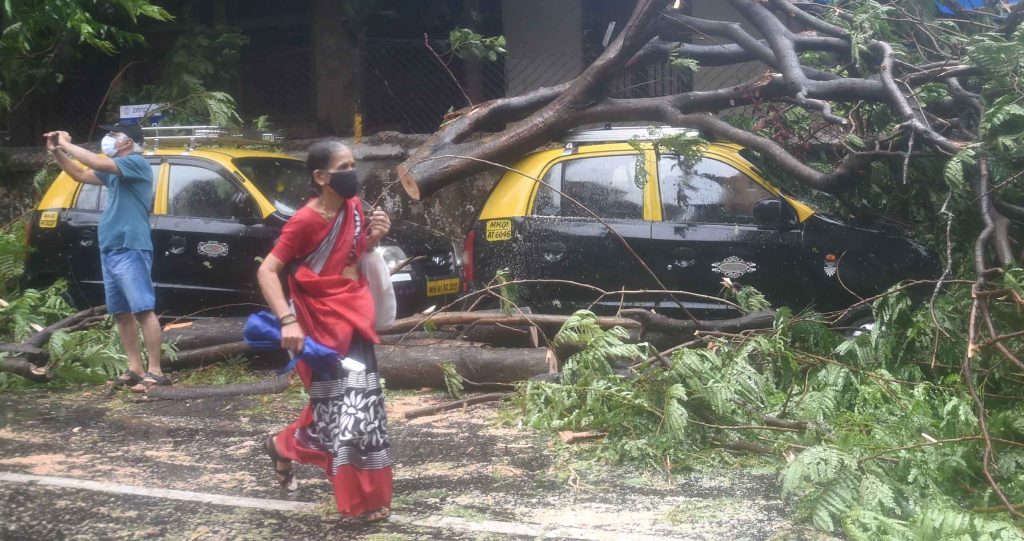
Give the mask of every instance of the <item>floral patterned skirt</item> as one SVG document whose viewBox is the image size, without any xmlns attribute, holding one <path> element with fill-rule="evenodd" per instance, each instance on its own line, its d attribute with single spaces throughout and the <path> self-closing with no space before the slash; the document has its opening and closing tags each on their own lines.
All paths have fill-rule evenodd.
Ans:
<svg viewBox="0 0 1024 541">
<path fill-rule="evenodd" d="M 388 436 L 386 415 L 373 344 L 356 334 L 353 338 L 348 357 L 366 366 L 364 371 L 348 371 L 339 363 L 326 373 L 315 373 L 302 361 L 296 366 L 311 399 L 298 418 L 276 437 L 281 456 L 302 463 L 320 466 L 334 487 L 337 506 L 340 513 L 349 516 L 358 516 L 390 505 L 392 492 L 392 454 Z"/>
</svg>

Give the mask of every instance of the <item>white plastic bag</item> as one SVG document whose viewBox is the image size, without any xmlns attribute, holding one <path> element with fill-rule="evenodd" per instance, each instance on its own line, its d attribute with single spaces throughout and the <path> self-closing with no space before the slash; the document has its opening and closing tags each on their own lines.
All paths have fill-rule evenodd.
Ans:
<svg viewBox="0 0 1024 541">
<path fill-rule="evenodd" d="M 369 289 L 373 298 L 375 307 L 375 329 L 380 329 L 391 326 L 395 322 L 397 306 L 393 287 L 390 277 L 390 272 L 381 254 L 372 249 L 361 256 L 359 262 L 359 273 L 367 279 Z"/>
</svg>

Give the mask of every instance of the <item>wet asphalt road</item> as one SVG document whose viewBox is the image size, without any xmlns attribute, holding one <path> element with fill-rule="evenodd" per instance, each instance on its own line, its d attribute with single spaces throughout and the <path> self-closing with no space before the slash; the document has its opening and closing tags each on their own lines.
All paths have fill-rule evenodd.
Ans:
<svg viewBox="0 0 1024 541">
<path fill-rule="evenodd" d="M 498 404 L 482 404 L 466 410 L 408 421 L 400 420 L 401 411 L 442 400 L 434 394 L 408 394 L 389 397 L 392 437 L 396 452 L 394 517 L 379 525 L 353 525 L 338 521 L 328 484 L 317 469 L 298 465 L 299 490 L 289 493 L 277 490 L 269 461 L 260 449 L 260 440 L 289 422 L 300 409 L 301 399 L 295 392 L 266 397 L 141 402 L 127 392 L 108 399 L 95 389 L 60 393 L 35 392 L 0 392 L 0 540 L 129 539 L 208 540 L 404 539 L 470 540 L 485 539 L 757 539 L 805 537 L 787 520 L 788 512 L 777 498 L 776 476 L 772 473 L 730 472 L 676 476 L 670 482 L 663 474 L 575 463 L 560 458 L 544 437 L 500 423 Z"/>
</svg>

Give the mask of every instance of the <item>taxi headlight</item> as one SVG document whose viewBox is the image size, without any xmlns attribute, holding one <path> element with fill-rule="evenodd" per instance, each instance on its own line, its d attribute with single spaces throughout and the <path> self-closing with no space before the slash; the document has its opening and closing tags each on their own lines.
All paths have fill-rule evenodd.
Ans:
<svg viewBox="0 0 1024 541">
<path fill-rule="evenodd" d="M 374 250 L 382 256 L 390 272 L 395 272 L 396 268 L 408 259 L 408 258 L 404 251 L 398 246 L 379 246 Z"/>
<path fill-rule="evenodd" d="M 452 242 L 452 252 L 454 259 L 454 266 L 453 270 L 455 270 L 462 267 L 465 259 L 465 255 L 462 248 L 456 245 L 456 243 Z"/>
</svg>

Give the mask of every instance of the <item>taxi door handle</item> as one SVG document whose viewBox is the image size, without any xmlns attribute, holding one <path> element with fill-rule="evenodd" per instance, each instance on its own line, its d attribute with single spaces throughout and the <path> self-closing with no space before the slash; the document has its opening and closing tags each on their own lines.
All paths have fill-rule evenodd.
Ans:
<svg viewBox="0 0 1024 541">
<path fill-rule="evenodd" d="M 81 230 L 79 234 L 79 245 L 83 247 L 90 247 L 94 245 L 96 240 L 96 232 L 91 230 Z"/>
<path fill-rule="evenodd" d="M 184 253 L 186 248 L 187 243 L 185 237 L 174 235 L 169 238 L 169 249 L 165 253 L 165 255 L 179 255 Z"/>
<path fill-rule="evenodd" d="M 688 248 L 677 248 L 672 251 L 673 262 L 668 265 L 669 271 L 673 268 L 682 269 L 689 268 L 696 264 L 697 260 L 697 253 L 694 249 Z"/>
<path fill-rule="evenodd" d="M 561 260 L 565 255 L 566 251 L 566 247 L 564 244 L 555 242 L 541 244 L 540 246 L 544 260 L 549 263 L 553 263 Z"/>
</svg>

